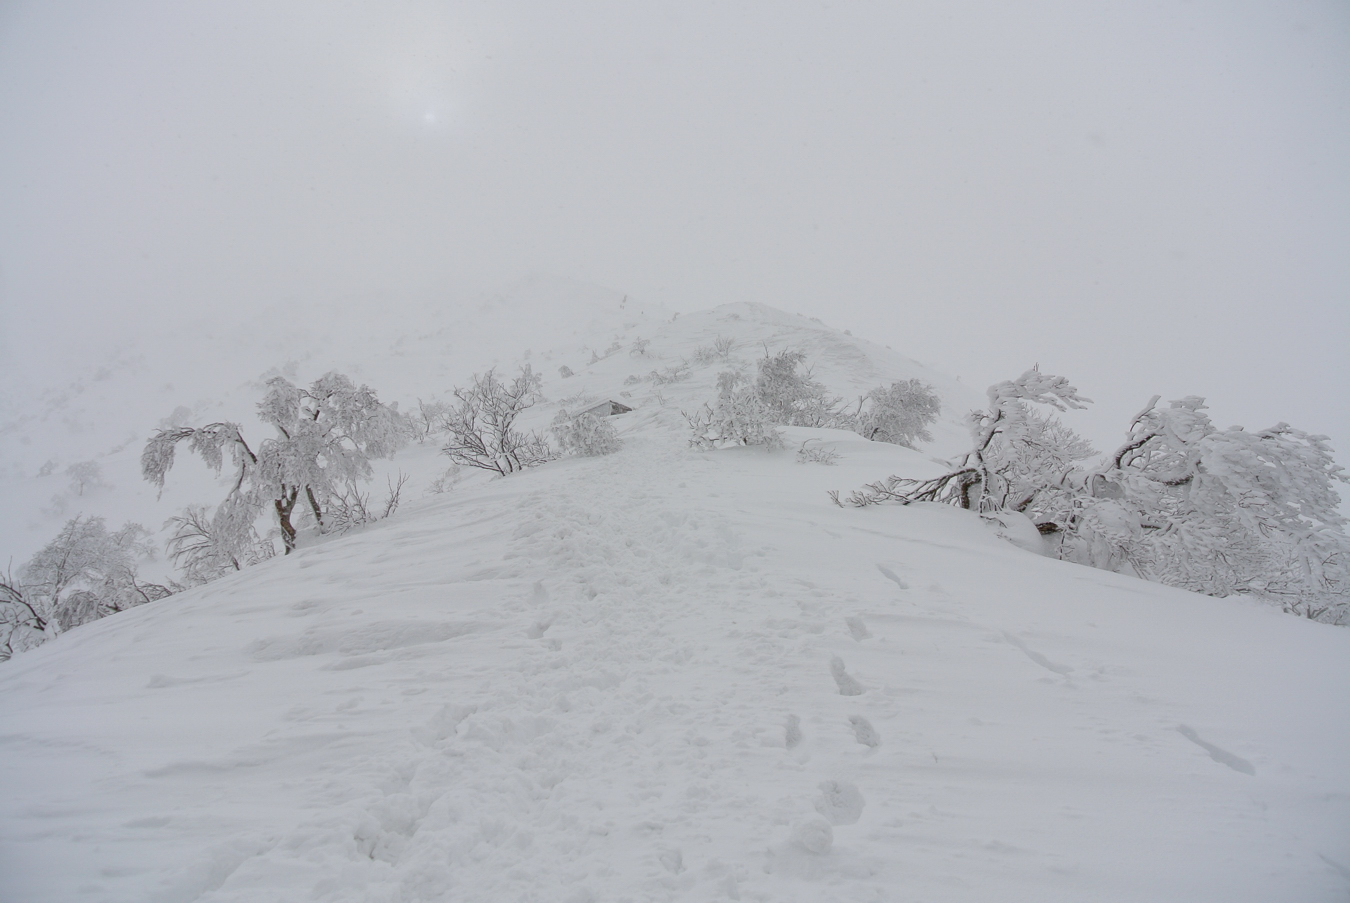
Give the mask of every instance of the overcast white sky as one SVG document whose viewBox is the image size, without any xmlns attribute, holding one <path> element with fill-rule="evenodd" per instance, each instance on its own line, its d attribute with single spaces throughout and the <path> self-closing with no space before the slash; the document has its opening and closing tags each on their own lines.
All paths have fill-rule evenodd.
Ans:
<svg viewBox="0 0 1350 903">
<path fill-rule="evenodd" d="M 215 307 L 222 315 L 275 299 L 380 298 L 370 315 L 389 316 L 399 298 L 461 297 L 536 270 L 591 281 L 684 310 L 735 300 L 762 301 L 868 335 L 981 387 L 1038 362 L 1099 401 L 1087 432 L 1107 445 L 1151 393 L 1208 395 L 1220 425 L 1266 426 L 1279 419 L 1331 435 L 1350 464 L 1350 406 L 1345 399 L 1350 339 L 1350 5 L 1343 2 L 1095 3 L 437 3 L 26 3 L 0 4 L 0 341 L 12 365 L 75 366 L 62 331 L 108 342 L 143 315 Z"/>
</svg>

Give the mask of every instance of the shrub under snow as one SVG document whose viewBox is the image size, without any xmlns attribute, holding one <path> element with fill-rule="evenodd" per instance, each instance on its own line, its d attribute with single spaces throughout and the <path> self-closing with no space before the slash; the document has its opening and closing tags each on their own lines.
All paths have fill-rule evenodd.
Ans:
<svg viewBox="0 0 1350 903">
<path fill-rule="evenodd" d="M 17 580 L 11 573 L 0 578 L 0 662 L 16 652 L 31 648 L 60 633 L 89 622 L 170 595 L 173 589 L 138 578 L 137 563 L 154 557 L 149 532 L 139 524 L 129 523 L 116 530 L 109 530 L 103 518 L 78 516 L 67 522 L 58 534 L 24 565 Z"/>
<path fill-rule="evenodd" d="M 455 464 L 487 470 L 506 475 L 550 460 L 551 453 L 543 437 L 533 432 L 523 432 L 515 428 L 517 418 L 540 399 L 541 378 L 526 365 L 510 383 L 501 380 L 492 369 L 481 376 L 475 375 L 472 386 L 453 390 L 458 403 L 443 420 L 448 440 L 442 450 Z"/>
<path fill-rule="evenodd" d="M 782 447 L 783 441 L 782 434 L 774 427 L 768 406 L 761 399 L 754 386 L 741 374 L 728 370 L 718 376 L 718 397 L 712 405 L 705 404 L 693 414 L 684 414 L 691 430 L 690 444 L 696 447 L 715 448 L 730 445 L 762 445 L 770 449 Z"/>
<path fill-rule="evenodd" d="M 1334 463 L 1326 437 L 1307 434 L 1282 423 L 1266 430 L 1216 429 L 1205 413 L 1203 400 L 1191 395 L 1160 409 L 1156 395 L 1132 423 L 1126 443 L 1091 469 L 1077 463 L 1095 454 L 1088 444 L 1057 420 L 1033 410 L 1033 403 L 1063 410 L 1088 404 L 1066 380 L 1032 371 L 989 388 L 990 408 L 969 418 L 974 446 L 946 474 L 925 481 L 894 476 L 856 491 L 845 502 L 858 507 L 885 501 L 938 501 L 988 514 L 1017 512 L 1030 518 L 1061 558 L 1216 596 L 1248 595 L 1274 602 L 1290 612 L 1330 623 L 1350 623 L 1350 545 L 1335 483 L 1347 481 L 1342 468 Z"/>
<path fill-rule="evenodd" d="M 618 451 L 623 444 L 610 420 L 591 413 L 573 415 L 562 408 L 551 423 L 550 428 L 564 454 L 584 456 L 600 456 Z"/>
<path fill-rule="evenodd" d="M 845 428 L 851 426 L 851 418 L 844 411 L 844 400 L 829 394 L 823 385 L 813 378 L 809 367 L 805 366 L 806 353 L 796 350 L 785 350 L 773 355 L 767 354 L 757 363 L 758 373 L 753 389 L 765 407 L 771 422 L 794 426 Z"/>
<path fill-rule="evenodd" d="M 856 420 L 855 430 L 869 440 L 892 443 L 912 448 L 916 442 L 931 442 L 933 437 L 926 428 L 935 421 L 941 409 L 940 402 L 932 388 L 915 379 L 891 383 L 890 387 L 877 387 L 865 396 Z"/>
</svg>

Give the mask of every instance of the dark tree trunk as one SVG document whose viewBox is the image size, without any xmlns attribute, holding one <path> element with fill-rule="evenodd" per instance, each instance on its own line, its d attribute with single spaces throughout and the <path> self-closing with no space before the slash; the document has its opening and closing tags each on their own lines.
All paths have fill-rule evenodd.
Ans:
<svg viewBox="0 0 1350 903">
<path fill-rule="evenodd" d="M 306 496 L 316 520 L 320 533 L 324 533 L 324 525 L 320 507 L 315 497 L 311 487 L 307 486 L 305 488 Z"/>
<path fill-rule="evenodd" d="M 972 488 L 982 482 L 978 476 L 965 475 L 959 478 L 959 507 L 969 510 L 972 506 L 971 493 Z"/>
<path fill-rule="evenodd" d="M 296 538 L 297 532 L 291 523 L 290 516 L 297 502 L 299 489 L 297 488 L 283 494 L 282 498 L 276 499 L 274 503 L 280 526 L 284 547 L 284 554 L 290 554 L 296 547 Z"/>
</svg>

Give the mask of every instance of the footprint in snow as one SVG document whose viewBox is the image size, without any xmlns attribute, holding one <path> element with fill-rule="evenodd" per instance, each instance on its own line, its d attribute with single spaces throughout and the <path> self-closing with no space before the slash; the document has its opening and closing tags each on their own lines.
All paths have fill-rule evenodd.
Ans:
<svg viewBox="0 0 1350 903">
<path fill-rule="evenodd" d="M 835 681 L 838 686 L 840 695 L 847 696 L 855 696 L 862 695 L 864 691 L 863 687 L 851 676 L 847 673 L 844 663 L 840 657 L 836 656 L 831 659 L 830 669 Z"/>
<path fill-rule="evenodd" d="M 883 576 L 892 581 L 901 589 L 905 590 L 909 589 L 909 585 L 891 570 L 881 564 L 877 564 L 877 568 Z"/>
<path fill-rule="evenodd" d="M 848 616 L 845 620 L 851 635 L 855 641 L 860 641 L 871 636 L 870 632 L 860 616 Z"/>
<path fill-rule="evenodd" d="M 1238 756 L 1204 740 L 1189 726 L 1183 724 L 1177 726 L 1176 730 L 1189 740 L 1207 752 L 1211 759 L 1241 773 L 1254 776 L 1256 772 L 1252 763 Z"/>
<path fill-rule="evenodd" d="M 682 860 L 682 851 L 679 848 L 666 850 L 660 853 L 659 859 L 663 866 L 673 874 L 678 874 L 684 871 L 685 867 Z"/>
<path fill-rule="evenodd" d="M 785 728 L 785 745 L 787 749 L 792 749 L 798 746 L 801 742 L 803 738 L 802 732 L 800 726 L 800 719 L 796 714 L 787 716 Z"/>
<path fill-rule="evenodd" d="M 540 639 L 551 626 L 553 622 L 553 617 L 545 619 L 540 619 L 525 632 L 528 639 Z"/>
<path fill-rule="evenodd" d="M 864 807 L 864 800 L 857 786 L 848 782 L 825 781 L 819 785 L 821 792 L 815 803 L 815 809 L 828 821 L 835 826 L 854 824 L 858 822 Z"/>
<path fill-rule="evenodd" d="M 1009 632 L 1004 631 L 1003 636 L 1006 641 L 1020 649 L 1033 662 L 1050 671 L 1068 679 L 1074 670 L 1072 667 L 1054 662 L 1048 659 L 1043 655 L 1027 646 L 1022 640 Z"/>
<path fill-rule="evenodd" d="M 462 721 L 477 712 L 477 705 L 456 705 L 452 704 L 443 706 L 424 727 L 413 729 L 413 736 L 425 745 L 431 746 L 454 735 Z"/>
<path fill-rule="evenodd" d="M 861 716 L 850 716 L 849 720 L 853 728 L 856 742 L 872 748 L 878 747 L 881 742 L 879 734 L 866 718 Z"/>
<path fill-rule="evenodd" d="M 830 824 L 822 819 L 811 819 L 794 825 L 792 833 L 793 841 L 812 854 L 821 855 L 829 852 L 833 843 L 833 832 Z"/>
<path fill-rule="evenodd" d="M 1319 852 L 1318 856 L 1334 870 L 1340 874 L 1345 879 L 1350 880 L 1350 869 L 1343 865 L 1339 862 L 1324 854 Z"/>
<path fill-rule="evenodd" d="M 768 858 L 764 865 L 764 872 L 787 878 L 818 880 L 837 871 L 837 859 L 832 855 L 833 839 L 833 830 L 828 821 L 818 817 L 811 817 L 792 826 L 789 840 L 770 849 Z"/>
</svg>

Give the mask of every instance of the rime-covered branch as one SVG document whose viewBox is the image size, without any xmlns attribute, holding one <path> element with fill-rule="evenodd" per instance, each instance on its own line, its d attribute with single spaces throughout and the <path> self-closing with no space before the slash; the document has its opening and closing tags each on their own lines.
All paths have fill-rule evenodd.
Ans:
<svg viewBox="0 0 1350 903">
<path fill-rule="evenodd" d="M 239 424 L 224 422 L 197 428 L 181 427 L 156 432 L 142 453 L 142 476 L 161 489 L 174 461 L 174 449 L 182 441 L 217 473 L 222 470 L 226 448 L 237 471 L 234 484 L 213 518 L 212 533 L 229 547 L 250 548 L 254 520 L 270 506 L 275 515 L 286 553 L 296 546 L 297 530 L 291 518 L 302 497 L 320 530 L 324 529 L 325 509 L 337 488 L 371 477 L 370 460 L 389 456 L 410 438 L 413 426 L 393 406 L 383 405 L 368 386 L 357 386 L 341 373 L 328 373 L 304 389 L 279 376 L 267 381 L 267 392 L 257 407 L 260 419 L 275 429 L 276 437 L 263 440 L 255 451 L 244 439 Z"/>
<path fill-rule="evenodd" d="M 1335 485 L 1347 481 L 1341 466 L 1335 464 L 1327 438 L 1302 432 L 1282 423 L 1266 430 L 1216 429 L 1206 415 L 1204 400 L 1191 395 L 1159 408 L 1157 395 L 1131 421 L 1127 439 L 1095 468 L 1081 464 L 1096 452 L 1054 417 L 1039 413 L 1032 404 L 1060 410 L 1082 407 L 1086 402 L 1067 381 L 1032 370 L 1017 379 L 990 387 L 990 409 L 970 416 L 972 447 L 945 475 L 923 481 L 895 476 L 860 488 L 836 504 L 860 507 L 883 503 L 940 502 L 993 515 L 1023 514 L 1030 518 L 1058 557 L 1217 596 L 1248 594 L 1271 600 L 1292 612 L 1334 623 L 1350 622 L 1350 547 Z"/>
<path fill-rule="evenodd" d="M 459 403 L 443 415 L 441 423 L 448 434 L 447 444 L 441 449 L 454 463 L 507 475 L 549 460 L 551 453 L 543 437 L 536 433 L 517 430 L 514 425 L 519 416 L 540 399 L 541 378 L 526 365 L 510 383 L 504 383 L 492 369 L 481 376 L 475 375 L 472 385 L 466 389 L 456 388 L 453 393 Z"/>
</svg>

